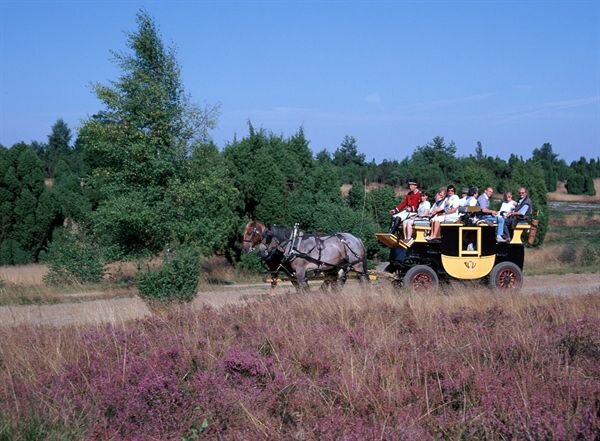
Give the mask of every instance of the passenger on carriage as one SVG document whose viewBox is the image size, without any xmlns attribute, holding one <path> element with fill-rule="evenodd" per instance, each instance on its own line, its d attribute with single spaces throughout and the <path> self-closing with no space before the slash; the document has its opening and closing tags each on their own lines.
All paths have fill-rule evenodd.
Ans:
<svg viewBox="0 0 600 441">
<path fill-rule="evenodd" d="M 499 210 L 499 216 L 506 217 L 506 216 L 509 212 L 513 211 L 516 205 L 516 201 L 512 199 L 512 193 L 508 190 L 504 195 L 503 202 Z"/>
<path fill-rule="evenodd" d="M 432 240 L 440 238 L 441 223 L 452 223 L 457 221 L 460 214 L 458 210 L 459 208 L 459 198 L 455 193 L 455 189 L 454 185 L 449 185 L 446 190 L 447 197 L 444 200 L 443 213 L 435 216 L 431 219 L 431 230 L 430 235 L 424 238 L 427 240 Z"/>
<path fill-rule="evenodd" d="M 468 190 L 468 196 L 466 197 L 464 205 L 461 206 L 462 210 L 458 210 L 462 212 L 467 211 L 466 208 L 468 207 L 472 207 L 477 206 L 478 200 L 477 202 L 478 194 L 478 188 L 476 187 L 470 187 Z"/>
<path fill-rule="evenodd" d="M 424 191 L 420 194 L 421 198 L 421 202 L 418 207 L 417 211 L 414 216 L 409 216 L 403 223 L 403 240 L 406 244 L 410 246 L 413 241 L 412 237 L 413 229 L 413 225 L 417 224 L 417 222 L 426 222 L 425 225 L 429 225 L 429 218 L 428 216 L 431 208 L 431 204 L 428 200 L 428 193 Z M 443 200 L 442 196 L 439 200 Z"/>
<path fill-rule="evenodd" d="M 484 191 L 477 200 L 477 204 L 481 208 L 481 213 L 478 217 L 480 221 L 486 222 L 491 224 L 496 222 L 497 211 L 490 209 L 490 199 L 494 192 L 493 188 L 491 186 L 487 186 Z"/>
<path fill-rule="evenodd" d="M 516 204 L 515 208 L 511 212 L 507 213 L 506 218 L 502 216 L 497 216 L 496 240 L 499 242 L 505 242 L 509 241 L 517 224 L 533 213 L 533 205 L 531 200 L 528 196 L 528 190 L 524 187 L 520 187 L 518 191 L 519 195 L 519 199 Z"/>
<path fill-rule="evenodd" d="M 392 219 L 390 224 L 389 233 L 394 234 L 402 222 L 407 218 L 410 213 L 416 213 L 420 202 L 420 193 L 416 181 L 410 180 L 408 182 L 409 191 L 404 200 L 393 209 L 389 211 L 392 216 Z"/>
<path fill-rule="evenodd" d="M 466 206 L 467 202 L 469 188 L 463 188 L 461 192 L 461 196 L 459 200 L 459 207 L 463 207 Z"/>
</svg>

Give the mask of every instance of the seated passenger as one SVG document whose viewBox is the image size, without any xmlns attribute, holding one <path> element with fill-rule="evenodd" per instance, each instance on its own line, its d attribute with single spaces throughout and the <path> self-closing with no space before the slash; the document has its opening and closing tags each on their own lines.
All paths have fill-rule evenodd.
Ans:
<svg viewBox="0 0 600 441">
<path fill-rule="evenodd" d="M 477 203 L 481 209 L 481 213 L 478 217 L 480 221 L 483 221 L 488 223 L 492 223 L 496 222 L 497 211 L 490 209 L 490 199 L 494 192 L 493 188 L 491 186 L 487 186 L 482 194 L 477 198 Z"/>
<path fill-rule="evenodd" d="M 458 211 L 465 212 L 466 212 L 468 207 L 472 207 L 477 206 L 478 191 L 478 187 L 470 187 L 467 192 L 468 196 L 466 197 L 464 205 L 460 206 L 460 210 Z"/>
<path fill-rule="evenodd" d="M 412 216 L 406 219 L 403 223 L 403 241 L 408 244 L 408 243 L 412 242 L 413 225 L 417 222 L 421 220 L 426 220 L 428 225 L 429 221 L 428 215 L 431 208 L 431 204 L 428 200 L 428 194 L 424 190 L 421 194 L 421 202 L 419 205 L 415 216 Z M 443 196 L 441 199 L 443 200 Z"/>
<path fill-rule="evenodd" d="M 407 218 L 410 213 L 415 213 L 420 202 L 420 192 L 417 187 L 416 181 L 408 180 L 409 191 L 405 199 L 393 209 L 389 211 L 392 216 L 392 218 L 389 229 L 389 233 L 394 234 L 402 222 Z"/>
<path fill-rule="evenodd" d="M 460 215 L 458 211 L 459 205 L 459 199 L 455 192 L 455 188 L 452 184 L 447 187 L 447 195 L 444 201 L 444 213 L 434 216 L 431 220 L 431 230 L 430 235 L 425 238 L 427 240 L 439 239 L 441 229 L 440 227 L 441 223 L 449 223 L 456 222 Z"/>
<path fill-rule="evenodd" d="M 467 204 L 468 193 L 469 189 L 467 188 L 463 188 L 461 192 L 461 195 L 459 201 L 459 207 L 465 207 Z"/>
<path fill-rule="evenodd" d="M 503 202 L 499 210 L 499 216 L 506 217 L 506 216 L 509 212 L 513 211 L 515 206 L 516 206 L 516 202 L 512 198 L 512 193 L 509 191 L 504 194 L 504 197 Z"/>
<path fill-rule="evenodd" d="M 524 187 L 520 187 L 518 191 L 519 195 L 519 198 L 513 211 L 507 213 L 506 218 L 499 216 L 497 218 L 498 224 L 496 230 L 497 237 L 496 238 L 498 242 L 503 242 L 510 241 L 515 226 L 526 217 L 531 215 L 533 211 L 533 205 L 531 200 L 528 196 L 528 190 Z"/>
</svg>

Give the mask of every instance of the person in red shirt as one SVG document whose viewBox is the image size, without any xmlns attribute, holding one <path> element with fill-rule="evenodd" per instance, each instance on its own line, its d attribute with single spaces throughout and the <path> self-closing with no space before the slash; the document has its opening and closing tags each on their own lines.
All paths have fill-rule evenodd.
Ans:
<svg viewBox="0 0 600 441">
<path fill-rule="evenodd" d="M 416 213 L 420 200 L 420 192 L 417 183 L 410 179 L 408 182 L 409 191 L 406 197 L 394 209 L 390 210 L 390 215 L 392 215 L 392 219 L 389 230 L 389 233 L 394 234 L 404 220 L 408 217 L 410 213 Z"/>
</svg>

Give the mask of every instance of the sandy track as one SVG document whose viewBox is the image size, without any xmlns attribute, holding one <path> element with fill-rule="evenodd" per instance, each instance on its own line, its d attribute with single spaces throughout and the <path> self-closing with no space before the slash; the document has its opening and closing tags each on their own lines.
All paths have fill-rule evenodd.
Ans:
<svg viewBox="0 0 600 441">
<path fill-rule="evenodd" d="M 152 315 L 152 313 L 146 304 L 138 297 L 133 297 L 85 301 L 74 303 L 65 303 L 49 305 L 13 305 L 0 307 L 0 325 L 9 326 L 24 324 L 32 324 L 42 326 L 57 326 L 90 325 L 104 323 L 111 323 L 116 324 Z M 594 274 L 576 274 L 533 276 L 526 276 L 522 293 L 527 294 L 567 295 L 588 294 L 600 294 L 600 273 Z M 228 305 L 241 304 L 260 299 L 271 293 L 267 284 L 261 285 L 240 285 L 221 288 L 213 291 L 201 291 L 191 306 L 199 309 L 206 305 L 219 308 Z M 281 285 L 279 292 L 284 293 L 291 289 L 291 285 L 286 283 Z"/>
</svg>

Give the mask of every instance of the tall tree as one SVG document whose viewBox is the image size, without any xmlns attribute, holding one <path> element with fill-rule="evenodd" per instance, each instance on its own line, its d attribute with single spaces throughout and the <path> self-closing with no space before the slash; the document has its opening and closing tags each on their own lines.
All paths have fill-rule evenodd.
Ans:
<svg viewBox="0 0 600 441">
<path fill-rule="evenodd" d="M 46 147 L 46 159 L 45 163 L 47 176 L 54 177 L 54 172 L 57 165 L 60 160 L 66 160 L 71 151 L 70 146 L 71 136 L 71 132 L 66 123 L 62 119 L 58 119 L 56 123 L 53 125 L 51 133 L 48 137 L 48 143 Z"/>
<path fill-rule="evenodd" d="M 218 105 L 202 109 L 191 103 L 182 85 L 180 68 L 173 49 L 165 47 L 155 23 L 145 11 L 137 13 L 137 30 L 127 35 L 129 52 L 114 53 L 114 58 L 123 74 L 109 85 L 95 84 L 95 93 L 106 107 L 84 123 L 78 140 L 81 144 L 92 173 L 90 184 L 97 189 L 99 196 L 95 223 L 98 233 L 117 245 L 126 253 L 160 250 L 173 236 L 171 219 L 177 216 L 178 208 L 167 202 L 175 191 L 170 187 L 180 185 L 185 164 L 197 142 L 208 139 L 208 131 L 215 125 Z M 200 191 L 200 187 L 192 187 L 191 191 Z"/>
<path fill-rule="evenodd" d="M 43 165 L 34 148 L 24 143 L 20 143 L 13 146 L 10 150 L 1 148 L 0 155 L 0 264 L 17 264 L 28 263 L 37 259 L 38 255 L 49 238 L 51 233 L 51 227 L 56 218 L 56 213 L 52 210 L 42 210 L 47 193 L 44 183 Z"/>
<path fill-rule="evenodd" d="M 359 152 L 356 139 L 352 136 L 346 135 L 341 143 L 339 148 L 334 151 L 333 158 L 333 164 L 340 168 L 340 173 L 344 183 L 350 183 L 356 180 L 361 180 L 366 169 L 364 169 L 365 163 L 365 154 Z"/>
<path fill-rule="evenodd" d="M 532 150 L 532 159 L 540 163 L 544 171 L 544 176 L 547 189 L 551 192 L 556 190 L 557 184 L 559 163 L 558 158 L 559 155 L 553 152 L 552 145 L 549 143 L 544 143 L 541 148 Z"/>
<path fill-rule="evenodd" d="M 477 141 L 476 150 L 476 160 L 479 161 L 483 160 L 484 159 L 483 148 L 482 143 L 479 141 Z"/>
</svg>

